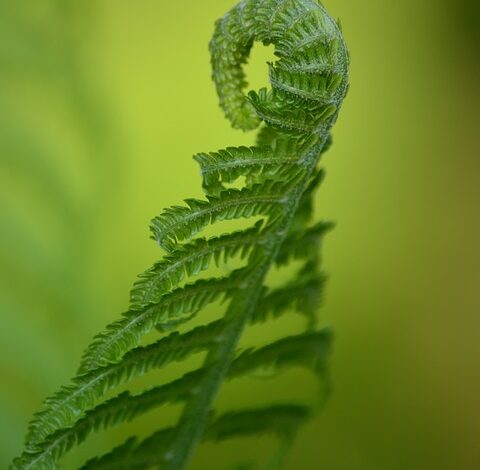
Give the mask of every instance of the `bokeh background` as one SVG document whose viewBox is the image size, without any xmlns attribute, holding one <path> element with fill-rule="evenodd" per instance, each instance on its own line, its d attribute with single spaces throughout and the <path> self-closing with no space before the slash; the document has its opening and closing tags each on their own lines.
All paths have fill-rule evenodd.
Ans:
<svg viewBox="0 0 480 470">
<path fill-rule="evenodd" d="M 328 177 L 317 198 L 317 215 L 338 222 L 324 246 L 324 263 L 330 278 L 321 315 L 322 323 L 333 326 L 336 336 L 332 367 L 334 392 L 324 411 L 302 431 L 286 467 L 307 470 L 478 470 L 480 466 L 480 195 L 479 2 L 474 0 L 325 0 L 331 14 L 340 17 L 352 57 L 351 90 L 334 132 L 334 146 L 324 160 Z M 0 180 L 1 214 L 0 247 L 0 467 L 5 468 L 12 457 L 20 452 L 26 424 L 43 399 L 68 380 L 76 369 L 82 349 L 96 332 L 126 309 L 129 289 L 135 277 L 161 255 L 148 236 L 148 221 L 164 207 L 201 193 L 198 171 L 190 156 L 197 152 L 253 142 L 253 136 L 232 131 L 219 110 L 210 75 L 207 45 L 214 21 L 233 5 L 233 0 L 169 2 L 165 0 L 86 0 L 81 2 L 54 0 L 0 0 Z M 224 468 L 233 456 L 258 451 L 258 440 L 236 445 L 201 447 L 193 468 Z M 254 88 L 266 84 L 266 60 L 272 52 L 257 46 L 248 70 Z M 110 437 L 103 434 L 74 453 L 64 468 L 73 468 L 93 452 L 111 446 Z M 228 388 L 222 400 L 227 404 L 258 398 L 249 383 Z M 313 385 L 304 377 L 283 380 L 282 391 L 294 393 Z M 133 423 L 136 431 L 150 423 Z"/>
</svg>

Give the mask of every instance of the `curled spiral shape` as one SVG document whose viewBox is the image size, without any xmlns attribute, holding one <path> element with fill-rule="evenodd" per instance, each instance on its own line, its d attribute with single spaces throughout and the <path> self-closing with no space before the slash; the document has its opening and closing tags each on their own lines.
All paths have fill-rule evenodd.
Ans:
<svg viewBox="0 0 480 470">
<path fill-rule="evenodd" d="M 187 199 L 185 205 L 167 208 L 151 222 L 152 236 L 167 254 L 139 277 L 132 288 L 129 310 L 99 333 L 86 349 L 77 376 L 48 399 L 29 425 L 24 452 L 12 463 L 12 470 L 52 470 L 70 449 L 84 441 L 89 434 L 131 420 L 155 408 L 170 403 L 184 403 L 182 413 L 174 427 L 162 429 L 143 441 L 133 438 L 103 456 L 89 460 L 83 469 L 161 468 L 165 470 L 185 470 L 197 444 L 203 440 L 221 440 L 229 437 L 272 433 L 288 444 L 300 424 L 311 414 L 307 407 L 287 403 L 261 409 L 243 410 L 212 418 L 215 399 L 223 382 L 263 368 L 279 371 L 295 365 L 309 368 L 323 380 L 330 342 L 330 332 L 315 330 L 316 312 L 324 283 L 318 251 L 329 224 L 324 222 L 311 225 L 313 194 L 324 173 L 317 168 L 320 155 L 328 148 L 330 132 L 348 88 L 348 54 L 339 27 L 316 0 L 244 0 L 217 22 L 210 46 L 214 80 L 223 110 L 234 127 L 248 131 L 266 123 L 258 135 L 258 146 L 229 148 L 212 153 L 196 154 L 201 170 L 206 199 Z M 306 332 L 241 352 L 237 345 L 248 325 L 271 321 L 293 309 L 307 318 Z M 207 353 L 201 367 L 171 382 L 134 394 L 127 390 L 106 400 L 112 390 L 138 377 L 199 352 Z M 243 68 L 255 40 L 274 47 L 278 60 L 269 66 L 271 89 L 244 94 L 247 84 Z M 294 279 L 273 290 L 264 284 L 271 267 L 286 265 L 294 259 L 305 263 Z M 223 317 L 183 332 L 177 327 L 195 317 L 209 305 L 220 300 L 229 302 Z M 206 227 L 223 220 L 260 218 L 249 228 L 215 237 L 200 236 Z M 194 279 L 213 264 L 219 266 L 237 257 L 246 265 L 221 277 Z M 142 340 L 157 328 L 163 336 L 143 347 Z M 245 176 L 242 189 L 228 186 Z"/>
<path fill-rule="evenodd" d="M 246 130 L 255 129 L 262 119 L 267 125 L 296 135 L 326 132 L 333 125 L 348 88 L 348 73 L 349 61 L 348 52 L 338 25 L 329 15 L 323 6 L 316 0 L 244 0 L 235 7 L 216 23 L 215 32 L 210 44 L 214 80 L 222 108 L 234 127 Z M 265 46 L 273 44 L 278 61 L 269 65 L 270 91 L 262 89 L 257 93 L 252 91 L 246 97 L 244 93 L 247 83 L 243 66 L 247 62 L 254 41 L 261 41 Z"/>
</svg>

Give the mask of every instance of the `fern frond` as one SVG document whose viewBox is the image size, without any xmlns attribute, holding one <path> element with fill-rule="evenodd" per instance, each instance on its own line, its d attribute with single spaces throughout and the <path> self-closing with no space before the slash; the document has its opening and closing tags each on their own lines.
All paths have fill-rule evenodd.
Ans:
<svg viewBox="0 0 480 470">
<path fill-rule="evenodd" d="M 228 277 L 201 280 L 164 295 L 157 304 L 151 305 L 141 310 L 131 310 L 124 314 L 122 319 L 107 326 L 106 330 L 98 335 L 85 352 L 80 368 L 80 372 L 84 373 L 97 367 L 118 361 L 125 352 L 138 345 L 142 337 L 151 331 L 159 324 L 166 330 L 170 324 L 176 325 L 189 319 L 207 305 L 223 297 L 231 296 L 232 292 L 239 288 L 246 273 L 243 269 L 232 272 Z"/>
<path fill-rule="evenodd" d="M 153 238 L 167 251 L 171 251 L 177 242 L 190 239 L 209 225 L 220 221 L 253 217 L 259 215 L 263 215 L 273 219 L 281 214 L 281 206 L 285 203 L 288 192 L 292 184 L 274 181 L 268 181 L 263 184 L 256 185 L 251 188 L 235 189 L 230 189 L 223 191 L 217 196 L 208 196 L 206 201 L 191 199 L 186 200 L 188 207 L 175 206 L 165 210 L 163 214 L 153 219 L 151 223 Z"/>
<path fill-rule="evenodd" d="M 124 443 L 116 447 L 110 452 L 100 457 L 96 457 L 88 461 L 81 468 L 81 470 L 129 470 L 144 469 L 147 463 L 145 461 L 144 454 L 139 452 L 137 457 L 138 439 L 135 437 L 131 437 Z M 162 431 L 158 431 L 158 433 L 163 432 L 163 436 L 158 439 L 160 444 L 167 442 L 167 438 L 171 438 L 172 430 L 173 429 L 169 428 Z M 158 448 L 157 460 L 159 455 L 163 455 L 162 448 Z"/>
<path fill-rule="evenodd" d="M 63 390 L 63 397 L 57 396 L 51 399 L 49 405 L 57 404 L 56 414 L 49 409 L 35 421 L 35 439 L 31 440 L 27 451 L 18 462 L 19 468 L 35 468 L 40 465 L 52 465 L 72 447 L 84 441 L 89 434 L 133 419 L 137 416 L 161 405 L 185 400 L 197 392 L 197 385 L 201 376 L 206 374 L 206 370 L 200 369 L 185 375 L 177 380 L 136 395 L 125 392 L 86 412 L 85 416 L 73 424 L 74 418 L 78 417 L 74 403 L 87 410 L 99 395 L 100 387 L 105 392 L 119 384 L 154 367 L 159 367 L 172 360 L 179 360 L 196 351 L 204 349 L 213 342 L 220 340 L 225 325 L 220 321 L 205 327 L 201 327 L 184 335 L 173 334 L 168 338 L 146 348 L 140 348 L 129 353 L 122 363 L 92 372 L 89 377 L 79 377 L 77 389 Z M 275 372 L 282 372 L 286 367 L 299 366 L 307 367 L 322 377 L 328 358 L 331 342 L 331 333 L 327 330 L 283 339 L 264 347 L 245 351 L 234 360 L 226 378 L 230 380 L 258 370 L 267 368 Z M 134 362 L 142 359 L 141 355 L 147 356 L 140 365 Z M 83 379 L 83 389 L 80 383 Z"/>
<path fill-rule="evenodd" d="M 238 255 L 243 259 L 248 255 L 252 248 L 262 240 L 261 231 L 262 221 L 258 221 L 253 227 L 243 231 L 239 231 L 217 237 L 206 239 L 202 238 L 185 245 L 178 246 L 161 261 L 139 276 L 131 292 L 130 299 L 132 308 L 137 309 L 159 301 L 164 294 L 177 285 L 185 278 L 194 276 L 207 269 L 213 261 L 217 267 Z"/>
<path fill-rule="evenodd" d="M 272 433 L 283 439 L 291 438 L 300 425 L 304 423 L 311 415 L 311 411 L 308 407 L 300 405 L 278 405 L 263 409 L 246 410 L 227 413 L 219 418 L 207 428 L 205 438 L 209 440 L 223 440 L 229 438 L 245 435 L 266 434 Z"/>
<path fill-rule="evenodd" d="M 83 466 L 81 470 L 118 470 L 143 469 L 157 467 L 168 460 L 168 456 L 167 449 L 174 435 L 174 428 L 167 428 L 156 432 L 154 434 L 140 442 L 134 437 L 130 438 L 123 444 L 115 449 L 111 452 L 106 454 L 101 457 L 90 460 Z"/>
<path fill-rule="evenodd" d="M 85 415 L 71 427 L 63 428 L 48 437 L 43 441 L 28 448 L 24 454 L 12 464 L 14 469 L 39 470 L 54 468 L 58 460 L 75 445 L 82 443 L 91 432 L 97 431 L 129 421 L 146 412 L 161 405 L 185 400 L 195 392 L 195 386 L 204 370 L 199 370 L 186 375 L 175 381 L 152 389 L 136 395 L 132 395 L 128 392 L 124 392 L 91 410 L 87 411 Z"/>
<path fill-rule="evenodd" d="M 202 440 L 209 441 L 218 441 L 252 435 L 272 434 L 282 440 L 289 440 L 301 425 L 311 417 L 311 411 L 307 406 L 287 404 L 255 409 L 229 412 L 217 417 L 207 428 Z M 169 460 L 168 448 L 175 432 L 174 428 L 169 428 L 157 432 L 138 444 L 137 438 L 131 438 L 108 454 L 88 462 L 81 470 L 111 470 L 145 468 L 161 465 Z"/>
<path fill-rule="evenodd" d="M 322 221 L 309 228 L 292 233 L 287 237 L 280 248 L 276 261 L 278 266 L 286 265 L 293 259 L 301 259 L 308 258 L 313 253 L 318 253 L 320 249 L 321 244 L 326 233 L 333 229 L 334 224 L 330 222 L 324 222 Z"/>
<path fill-rule="evenodd" d="M 321 331 L 301 334 L 301 335 L 288 337 L 277 341 L 271 344 L 258 349 L 250 349 L 243 352 L 235 359 L 228 373 L 229 378 L 237 377 L 241 377 L 252 370 L 252 364 L 254 364 L 256 369 L 267 369 L 279 372 L 290 366 L 302 366 L 312 370 L 323 379 L 331 350 L 332 338 L 332 332 L 327 329 Z"/>
<path fill-rule="evenodd" d="M 220 320 L 207 325 L 198 327 L 189 332 L 182 334 L 175 332 L 150 345 L 133 349 L 126 353 L 120 362 L 95 369 L 74 378 L 71 385 L 64 387 L 54 395 L 45 401 L 43 410 L 35 415 L 35 419 L 31 422 L 27 439 L 27 445 L 32 446 L 41 441 L 47 436 L 65 427 L 70 427 L 81 415 L 83 410 L 91 409 L 106 393 L 119 385 L 130 381 L 135 377 L 142 376 L 152 369 L 162 367 L 171 362 L 180 361 L 192 354 L 204 350 L 220 338 L 225 324 Z"/>
<path fill-rule="evenodd" d="M 316 137 L 312 135 L 305 143 L 294 139 L 279 139 L 274 142 L 274 146 L 249 147 L 229 148 L 211 153 L 200 153 L 194 157 L 200 166 L 204 189 L 207 194 L 215 195 L 224 188 L 224 184 L 230 184 L 234 182 L 241 176 L 261 176 L 277 180 L 286 179 L 293 179 L 303 168 L 302 163 L 299 158 L 305 151 L 315 143 Z"/>
<path fill-rule="evenodd" d="M 252 316 L 251 323 L 265 323 L 271 315 L 275 319 L 290 309 L 294 309 L 298 312 L 304 315 L 308 319 L 310 326 L 314 326 L 316 322 L 316 313 L 318 308 L 321 303 L 323 291 L 327 280 L 326 276 L 317 270 L 315 263 L 308 263 L 299 273 L 295 279 L 284 286 L 270 291 L 264 297 L 259 303 L 258 307 Z"/>
<path fill-rule="evenodd" d="M 248 97 L 249 101 L 252 105 L 258 114 L 267 124 L 273 127 L 277 127 L 283 131 L 294 134 L 305 134 L 309 135 L 320 131 L 326 124 L 331 117 L 335 115 L 337 109 L 333 102 L 320 105 L 309 104 L 301 108 L 293 108 L 291 97 L 279 91 L 272 90 L 268 92 L 266 88 L 262 88 L 258 92 L 250 91 Z"/>
<path fill-rule="evenodd" d="M 148 346 L 136 348 L 128 352 L 119 363 L 107 365 L 74 378 L 72 385 L 64 387 L 57 393 L 45 401 L 45 409 L 36 415 L 30 426 L 27 442 L 29 446 L 33 447 L 47 436 L 54 433 L 60 429 L 72 426 L 82 413 L 81 410 L 91 409 L 99 399 L 109 391 L 135 377 L 143 375 L 153 368 L 160 368 L 173 361 L 180 361 L 192 354 L 206 349 L 220 339 L 225 325 L 223 321 L 219 321 L 199 327 L 182 335 L 176 332 Z M 284 339 L 263 348 L 244 351 L 234 362 L 229 372 L 229 377 L 239 377 L 248 370 L 267 367 L 280 371 L 284 365 L 296 364 L 309 366 L 320 361 L 325 361 L 331 338 L 330 332 L 326 330 Z"/>
<path fill-rule="evenodd" d="M 318 102 L 325 104 L 327 100 L 332 103 L 331 99 L 332 93 L 342 84 L 342 78 L 340 73 L 332 72 L 328 71 L 327 73 L 319 74 L 306 74 L 302 71 L 294 71 L 288 68 L 282 67 L 281 65 L 275 66 L 270 63 L 270 79 L 273 88 L 299 97 L 299 98 Z"/>
<path fill-rule="evenodd" d="M 298 207 L 290 228 L 290 234 L 298 231 L 304 229 L 305 225 L 311 221 L 314 210 L 314 200 L 313 196 L 315 192 L 324 180 L 325 173 L 322 169 L 314 172 L 312 177 L 299 202 Z"/>
<path fill-rule="evenodd" d="M 317 0 L 244 0 L 217 22 L 210 46 L 214 79 L 221 106 L 234 127 L 250 130 L 264 122 L 255 147 L 230 148 L 196 156 L 202 172 L 206 200 L 187 199 L 185 206 L 173 206 L 151 221 L 152 236 L 168 254 L 139 277 L 132 290 L 130 310 L 95 338 L 84 354 L 78 377 L 47 400 L 31 424 L 25 452 L 13 463 L 13 469 L 54 469 L 62 455 L 95 431 L 125 422 L 164 404 L 182 402 L 184 406 L 176 426 L 158 432 L 142 442 L 132 439 L 100 458 L 92 459 L 84 468 L 123 469 L 143 469 L 161 465 L 163 470 L 184 470 L 196 445 L 203 439 L 219 440 L 236 436 L 274 433 L 283 444 L 268 467 L 278 469 L 297 427 L 311 415 L 309 407 L 287 403 L 256 410 L 237 410 L 212 420 L 215 399 L 223 382 L 257 371 L 279 372 L 297 366 L 310 369 L 325 383 L 332 335 L 328 330 L 315 331 L 316 314 L 325 281 L 318 253 L 324 235 L 332 224 L 320 223 L 307 227 L 313 215 L 314 194 L 324 175 L 317 162 L 331 143 L 330 133 L 348 88 L 348 53 L 338 26 Z M 308 318 L 306 332 L 260 347 L 239 351 L 239 340 L 248 325 L 270 320 L 294 309 Z M 207 354 L 201 367 L 174 381 L 133 394 L 128 391 L 102 402 L 106 394 L 134 378 L 203 350 Z M 278 60 L 270 66 L 271 89 L 244 94 L 247 83 L 243 68 L 255 40 L 274 45 Z M 216 300 L 229 300 L 223 318 L 180 335 L 175 330 Z M 196 237 L 207 227 L 220 221 L 256 217 L 262 218 L 252 228 L 207 239 Z M 287 265 L 293 260 L 302 260 L 304 266 L 293 280 L 271 291 L 264 286 L 271 267 Z M 244 261 L 244 267 L 221 278 L 190 280 L 213 265 L 224 265 L 237 256 Z M 163 336 L 148 346 L 139 346 L 146 335 L 156 328 Z M 227 188 L 243 176 L 241 189 Z"/>
</svg>

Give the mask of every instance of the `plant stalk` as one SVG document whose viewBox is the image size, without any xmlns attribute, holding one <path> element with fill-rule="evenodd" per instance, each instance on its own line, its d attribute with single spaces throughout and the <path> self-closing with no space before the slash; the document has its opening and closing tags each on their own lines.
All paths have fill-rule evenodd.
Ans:
<svg viewBox="0 0 480 470">
<path fill-rule="evenodd" d="M 211 349 L 205 360 L 204 367 L 206 372 L 198 386 L 199 391 L 186 403 L 178 423 L 175 437 L 166 456 L 166 462 L 161 468 L 165 470 L 184 470 L 189 463 L 194 450 L 200 441 L 213 408 L 213 404 L 235 354 L 239 340 L 257 306 L 262 294 L 265 279 L 275 260 L 279 250 L 287 235 L 302 196 L 318 163 L 322 150 L 328 138 L 328 130 L 308 152 L 304 159 L 306 170 L 302 179 L 292 191 L 289 199 L 286 203 L 285 213 L 279 227 L 265 243 L 260 247 L 261 259 L 245 282 L 245 286 L 233 297 L 225 315 L 229 320 L 223 334 L 223 341 Z"/>
</svg>

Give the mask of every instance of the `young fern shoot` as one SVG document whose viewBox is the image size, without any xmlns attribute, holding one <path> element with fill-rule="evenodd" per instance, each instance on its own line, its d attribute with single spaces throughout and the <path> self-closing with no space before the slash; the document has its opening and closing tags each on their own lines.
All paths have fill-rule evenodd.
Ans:
<svg viewBox="0 0 480 470">
<path fill-rule="evenodd" d="M 72 447 L 84 441 L 89 434 L 129 420 L 167 403 L 183 403 L 183 410 L 175 427 L 160 430 L 144 441 L 132 438 L 109 453 L 86 462 L 85 469 L 148 469 L 181 470 L 187 468 L 195 448 L 202 440 L 216 440 L 268 433 L 278 436 L 284 449 L 311 412 L 306 405 L 288 403 L 257 409 L 234 411 L 218 416 L 213 412 L 216 397 L 222 384 L 265 366 L 279 371 L 292 366 L 308 367 L 323 380 L 331 338 L 329 331 L 315 329 L 316 309 L 324 281 L 319 264 L 318 247 L 330 223 L 311 224 L 313 194 L 324 176 L 318 168 L 320 157 L 330 144 L 330 131 L 335 122 L 348 88 L 348 53 L 338 25 L 317 0 L 244 0 L 217 22 L 210 46 L 214 80 L 222 109 L 235 128 L 251 130 L 263 123 L 255 147 L 228 148 L 214 153 L 200 153 L 195 158 L 200 165 L 206 200 L 188 199 L 185 206 L 173 206 L 151 221 L 152 236 L 167 254 L 138 278 L 132 290 L 130 310 L 96 337 L 84 354 L 77 376 L 46 401 L 43 408 L 30 423 L 24 453 L 11 464 L 13 469 L 53 469 Z M 238 342 L 250 324 L 271 321 L 295 308 L 309 319 L 304 333 L 239 353 Z M 106 394 L 132 379 L 201 351 L 207 352 L 203 366 L 172 382 L 134 394 L 127 391 L 105 401 Z M 269 65 L 271 89 L 243 94 L 247 84 L 243 69 L 255 40 L 275 47 L 276 62 Z M 276 290 L 265 287 L 266 276 L 275 265 L 286 265 L 295 259 L 304 263 L 296 278 Z M 182 333 L 176 329 L 198 315 L 204 307 L 221 298 L 228 304 L 224 317 Z M 249 228 L 208 239 L 200 235 L 205 228 L 220 221 L 254 217 L 262 219 Z M 221 265 L 239 254 L 245 265 L 224 277 L 192 280 L 212 264 Z M 142 338 L 156 328 L 164 333 L 157 341 L 141 347 Z M 271 461 L 272 468 L 280 465 L 283 449 Z M 233 189 L 230 185 L 245 176 L 242 189 Z"/>
</svg>

